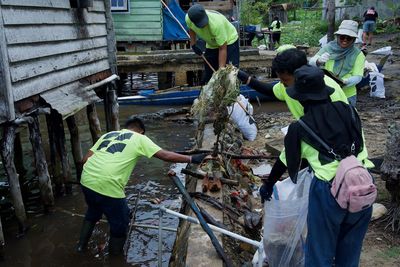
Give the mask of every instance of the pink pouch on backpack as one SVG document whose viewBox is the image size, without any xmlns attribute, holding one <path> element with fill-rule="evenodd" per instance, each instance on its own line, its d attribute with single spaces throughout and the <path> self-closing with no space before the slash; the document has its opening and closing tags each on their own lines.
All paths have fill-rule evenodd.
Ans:
<svg viewBox="0 0 400 267">
<path fill-rule="evenodd" d="M 377 195 L 377 190 L 372 178 L 367 170 L 359 161 L 356 157 L 352 155 L 341 160 L 335 177 L 332 183 L 331 193 L 334 197 L 341 208 L 346 209 L 350 212 L 354 213 L 365 209 L 371 207 L 375 200 Z"/>
</svg>

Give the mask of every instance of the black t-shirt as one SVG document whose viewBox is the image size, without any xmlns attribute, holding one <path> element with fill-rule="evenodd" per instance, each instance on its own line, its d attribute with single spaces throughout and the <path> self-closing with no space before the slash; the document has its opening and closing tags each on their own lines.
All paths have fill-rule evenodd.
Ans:
<svg viewBox="0 0 400 267">
<path fill-rule="evenodd" d="M 370 21 L 368 20 L 375 21 L 377 20 L 375 19 L 379 16 L 378 15 L 377 11 L 376 11 L 372 9 L 368 9 L 364 14 L 364 19 L 365 17 L 364 21 Z"/>
</svg>

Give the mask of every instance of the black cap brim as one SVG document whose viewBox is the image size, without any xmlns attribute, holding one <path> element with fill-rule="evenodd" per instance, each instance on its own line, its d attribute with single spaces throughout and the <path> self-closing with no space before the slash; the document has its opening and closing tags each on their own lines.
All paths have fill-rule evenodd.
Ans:
<svg viewBox="0 0 400 267">
<path fill-rule="evenodd" d="M 194 23 L 196 26 L 196 27 L 201 28 L 205 27 L 208 23 L 208 17 L 207 15 L 205 16 L 199 21 Z"/>
<path fill-rule="evenodd" d="M 287 94 L 292 98 L 299 101 L 303 101 L 312 100 L 316 101 L 328 99 L 331 94 L 335 91 L 334 88 L 327 86 L 320 92 L 316 93 L 302 93 L 297 90 L 296 90 L 295 86 L 291 86 L 286 89 Z"/>
</svg>

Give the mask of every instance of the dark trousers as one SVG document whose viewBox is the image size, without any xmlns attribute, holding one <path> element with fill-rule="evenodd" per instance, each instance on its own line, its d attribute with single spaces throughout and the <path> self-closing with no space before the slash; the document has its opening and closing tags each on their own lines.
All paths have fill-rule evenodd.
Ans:
<svg viewBox="0 0 400 267">
<path fill-rule="evenodd" d="M 272 35 L 272 40 L 274 44 L 276 44 L 274 43 L 280 44 L 280 40 L 281 32 L 273 32 Z"/>
<path fill-rule="evenodd" d="M 113 198 L 106 196 L 100 194 L 86 187 L 82 186 L 82 191 L 83 191 L 88 208 L 85 217 L 86 220 L 94 223 L 98 222 L 101 218 L 104 213 L 108 221 L 110 228 L 110 235 L 114 237 L 125 237 L 127 233 L 128 229 L 129 221 L 129 209 L 125 198 Z"/>
<path fill-rule="evenodd" d="M 239 68 L 239 60 L 240 56 L 239 45 L 239 40 L 238 40 L 232 44 L 227 46 L 227 59 L 226 63 L 230 63 L 235 66 Z M 219 54 L 219 50 L 218 48 L 214 49 L 211 49 L 207 48 L 204 54 L 204 55 L 208 62 L 212 65 L 215 70 L 219 70 L 219 60 L 218 62 Z M 202 80 L 202 84 L 205 84 L 210 80 L 213 73 L 213 70 L 209 67 L 207 63 L 204 64 L 205 68 L 203 74 Z"/>
<path fill-rule="evenodd" d="M 332 267 L 334 262 L 334 267 L 355 267 L 359 265 L 362 243 L 368 227 L 372 212 L 372 207 L 357 213 L 350 213 L 339 206 L 330 192 L 330 184 L 314 177 L 310 187 L 309 204 L 307 223 L 308 231 L 305 253 L 305 267 Z"/>
</svg>

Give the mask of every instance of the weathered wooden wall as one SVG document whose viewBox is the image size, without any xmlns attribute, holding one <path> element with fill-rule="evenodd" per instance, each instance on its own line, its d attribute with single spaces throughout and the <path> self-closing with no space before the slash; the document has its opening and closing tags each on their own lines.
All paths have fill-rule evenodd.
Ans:
<svg viewBox="0 0 400 267">
<path fill-rule="evenodd" d="M 66 86 L 84 78 L 110 68 L 107 41 L 106 15 L 105 0 L 93 0 L 93 7 L 80 9 L 70 8 L 70 0 L 0 0 L 3 25 L 1 34 L 4 35 L 5 44 L 1 44 L 5 49 L 9 67 L 9 75 L 11 83 L 11 92 L 14 102 L 61 86 Z"/>
<path fill-rule="evenodd" d="M 130 9 L 129 13 L 113 13 L 114 26 L 117 41 L 162 41 L 162 14 L 161 1 L 157 0 L 130 0 Z"/>
</svg>

